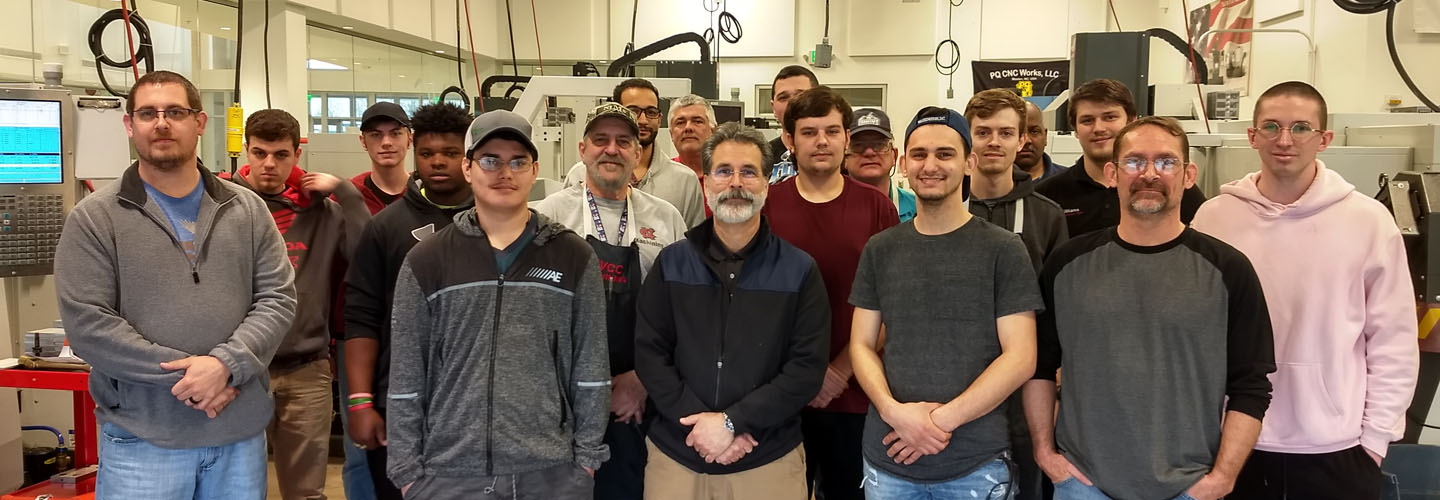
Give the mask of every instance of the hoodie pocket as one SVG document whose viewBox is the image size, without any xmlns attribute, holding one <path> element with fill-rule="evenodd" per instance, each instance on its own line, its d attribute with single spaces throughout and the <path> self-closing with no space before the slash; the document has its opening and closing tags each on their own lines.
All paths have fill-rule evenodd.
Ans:
<svg viewBox="0 0 1440 500">
<path fill-rule="evenodd" d="M 1277 370 L 1273 375 L 1273 399 L 1265 420 L 1265 434 L 1269 434 L 1267 441 L 1290 446 L 1324 445 L 1347 439 L 1347 434 L 1357 434 L 1358 427 L 1352 429 L 1342 421 L 1344 417 L 1324 379 L 1322 369 L 1318 364 L 1306 363 L 1277 363 Z"/>
</svg>

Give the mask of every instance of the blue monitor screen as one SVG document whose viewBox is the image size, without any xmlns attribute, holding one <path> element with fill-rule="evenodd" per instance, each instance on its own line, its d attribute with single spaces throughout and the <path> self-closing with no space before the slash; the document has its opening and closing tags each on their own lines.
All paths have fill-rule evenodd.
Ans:
<svg viewBox="0 0 1440 500">
<path fill-rule="evenodd" d="M 0 99 L 0 184 L 56 184 L 62 182 L 61 105 L 59 101 Z"/>
</svg>

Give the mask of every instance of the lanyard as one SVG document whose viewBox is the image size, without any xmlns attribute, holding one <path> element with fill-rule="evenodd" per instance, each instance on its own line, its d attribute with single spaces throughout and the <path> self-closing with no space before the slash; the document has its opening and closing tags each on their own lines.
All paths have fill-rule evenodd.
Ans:
<svg viewBox="0 0 1440 500">
<path fill-rule="evenodd" d="M 589 210 L 591 214 L 595 229 L 596 236 L 603 242 L 608 243 L 599 210 L 592 193 L 588 189 L 584 189 Z M 620 214 L 617 236 L 617 241 L 622 243 L 628 226 L 628 217 L 629 203 L 627 198 L 625 207 Z"/>
</svg>

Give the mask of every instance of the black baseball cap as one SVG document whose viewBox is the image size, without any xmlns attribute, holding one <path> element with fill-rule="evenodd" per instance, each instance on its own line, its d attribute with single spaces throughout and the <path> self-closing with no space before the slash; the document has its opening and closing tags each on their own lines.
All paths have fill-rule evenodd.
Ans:
<svg viewBox="0 0 1440 500">
<path fill-rule="evenodd" d="M 410 120 L 403 108 L 396 104 L 391 102 L 379 102 L 366 109 L 362 117 L 360 128 L 363 131 L 373 128 L 377 120 L 392 120 L 407 128 L 410 128 Z"/>
</svg>

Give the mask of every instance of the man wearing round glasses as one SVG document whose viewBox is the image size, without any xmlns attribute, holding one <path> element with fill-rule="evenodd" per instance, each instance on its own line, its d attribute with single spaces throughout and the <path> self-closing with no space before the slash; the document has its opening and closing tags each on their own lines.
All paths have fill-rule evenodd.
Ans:
<svg viewBox="0 0 1440 500">
<path fill-rule="evenodd" d="M 535 205 L 536 211 L 576 231 L 589 243 L 599 260 L 606 296 L 612 393 L 606 443 L 611 447 L 611 459 L 597 472 L 596 483 L 597 499 L 641 498 L 645 463 L 646 391 L 634 372 L 635 309 L 639 288 L 661 249 L 683 237 L 689 225 L 673 205 L 657 196 L 632 187 L 630 181 L 642 148 L 638 136 L 643 132 L 631 110 L 613 101 L 590 110 L 579 150 L 585 170 L 584 182 L 553 194 Z M 687 168 L 684 175 L 693 182 L 695 178 Z"/>
<path fill-rule="evenodd" d="M 662 251 L 641 292 L 635 346 L 635 366 L 660 415 L 649 429 L 644 497 L 667 500 L 805 498 L 807 492 L 800 412 L 820 389 L 826 369 L 830 313 L 819 267 L 807 254 L 772 233 L 762 212 L 770 187 L 767 181 L 772 165 L 765 140 L 759 132 L 735 122 L 720 126 L 702 148 L 702 163 L 710 208 L 714 216 Z"/>
<path fill-rule="evenodd" d="M 1183 192 L 1194 184 L 1199 171 L 1188 159 L 1188 142 L 1179 123 L 1167 117 L 1145 117 L 1122 128 L 1114 139 L 1113 161 L 1105 165 L 1106 178 L 1116 187 L 1121 208 L 1119 226 L 1073 237 L 1048 259 L 1039 279 L 1047 307 L 1038 319 L 1038 357 L 1035 378 L 1025 384 L 1023 397 L 1037 462 L 1054 483 L 1056 500 L 1126 498 L 1213 500 L 1229 494 L 1258 434 L 1272 391 L 1267 375 L 1275 370 L 1270 318 L 1257 274 L 1243 254 L 1219 240 L 1186 227 L 1181 219 Z M 1064 368 L 1064 396 L 1056 419 L 1056 373 Z"/>
<path fill-rule="evenodd" d="M 886 194 L 898 212 L 900 222 L 910 221 L 916 214 L 916 198 L 913 192 L 901 186 L 893 177 L 898 153 L 893 147 L 890 120 L 886 113 L 878 109 L 865 108 L 856 111 L 849 135 L 850 140 L 845 160 L 845 172 L 855 179 L 875 187 Z"/>
<path fill-rule="evenodd" d="M 592 499 L 593 473 L 609 455 L 602 441 L 609 403 L 603 287 L 593 251 L 574 232 L 526 207 L 538 170 L 529 122 L 512 112 L 498 109 L 477 117 L 466 134 L 464 175 L 474 193 L 475 209 L 457 215 L 453 224 L 416 244 L 407 256 L 395 285 L 390 386 L 388 474 L 406 497 L 440 500 L 474 498 L 477 491 L 512 492 L 514 497 L 580 500 Z"/>
<path fill-rule="evenodd" d="M 1275 398 L 1266 415 L 1264 428 L 1236 487 L 1236 497 L 1250 499 L 1311 498 L 1378 499 L 1381 491 L 1381 463 L 1390 443 L 1403 437 L 1405 412 L 1415 388 L 1418 366 L 1417 321 L 1404 243 L 1391 215 L 1379 202 L 1361 193 L 1315 156 L 1330 145 L 1334 134 L 1326 128 L 1326 105 L 1322 94 L 1304 82 L 1285 82 L 1272 87 L 1258 98 L 1249 137 L 1261 160 L 1262 169 L 1221 187 L 1221 195 L 1202 205 L 1192 226 L 1235 246 L 1255 263 L 1272 315 L 1276 344 Z"/>
<path fill-rule="evenodd" d="M 689 227 L 697 225 L 705 219 L 705 203 L 698 178 L 690 168 L 659 153 L 655 141 L 660 128 L 662 115 L 659 105 L 658 91 L 650 81 L 636 78 L 624 81 L 615 87 L 611 101 L 630 110 L 638 131 L 635 135 L 638 158 L 627 180 L 631 187 L 656 196 L 670 203 L 680 212 Z M 586 164 L 583 160 L 571 168 L 564 180 L 567 188 L 585 181 Z"/>
</svg>

